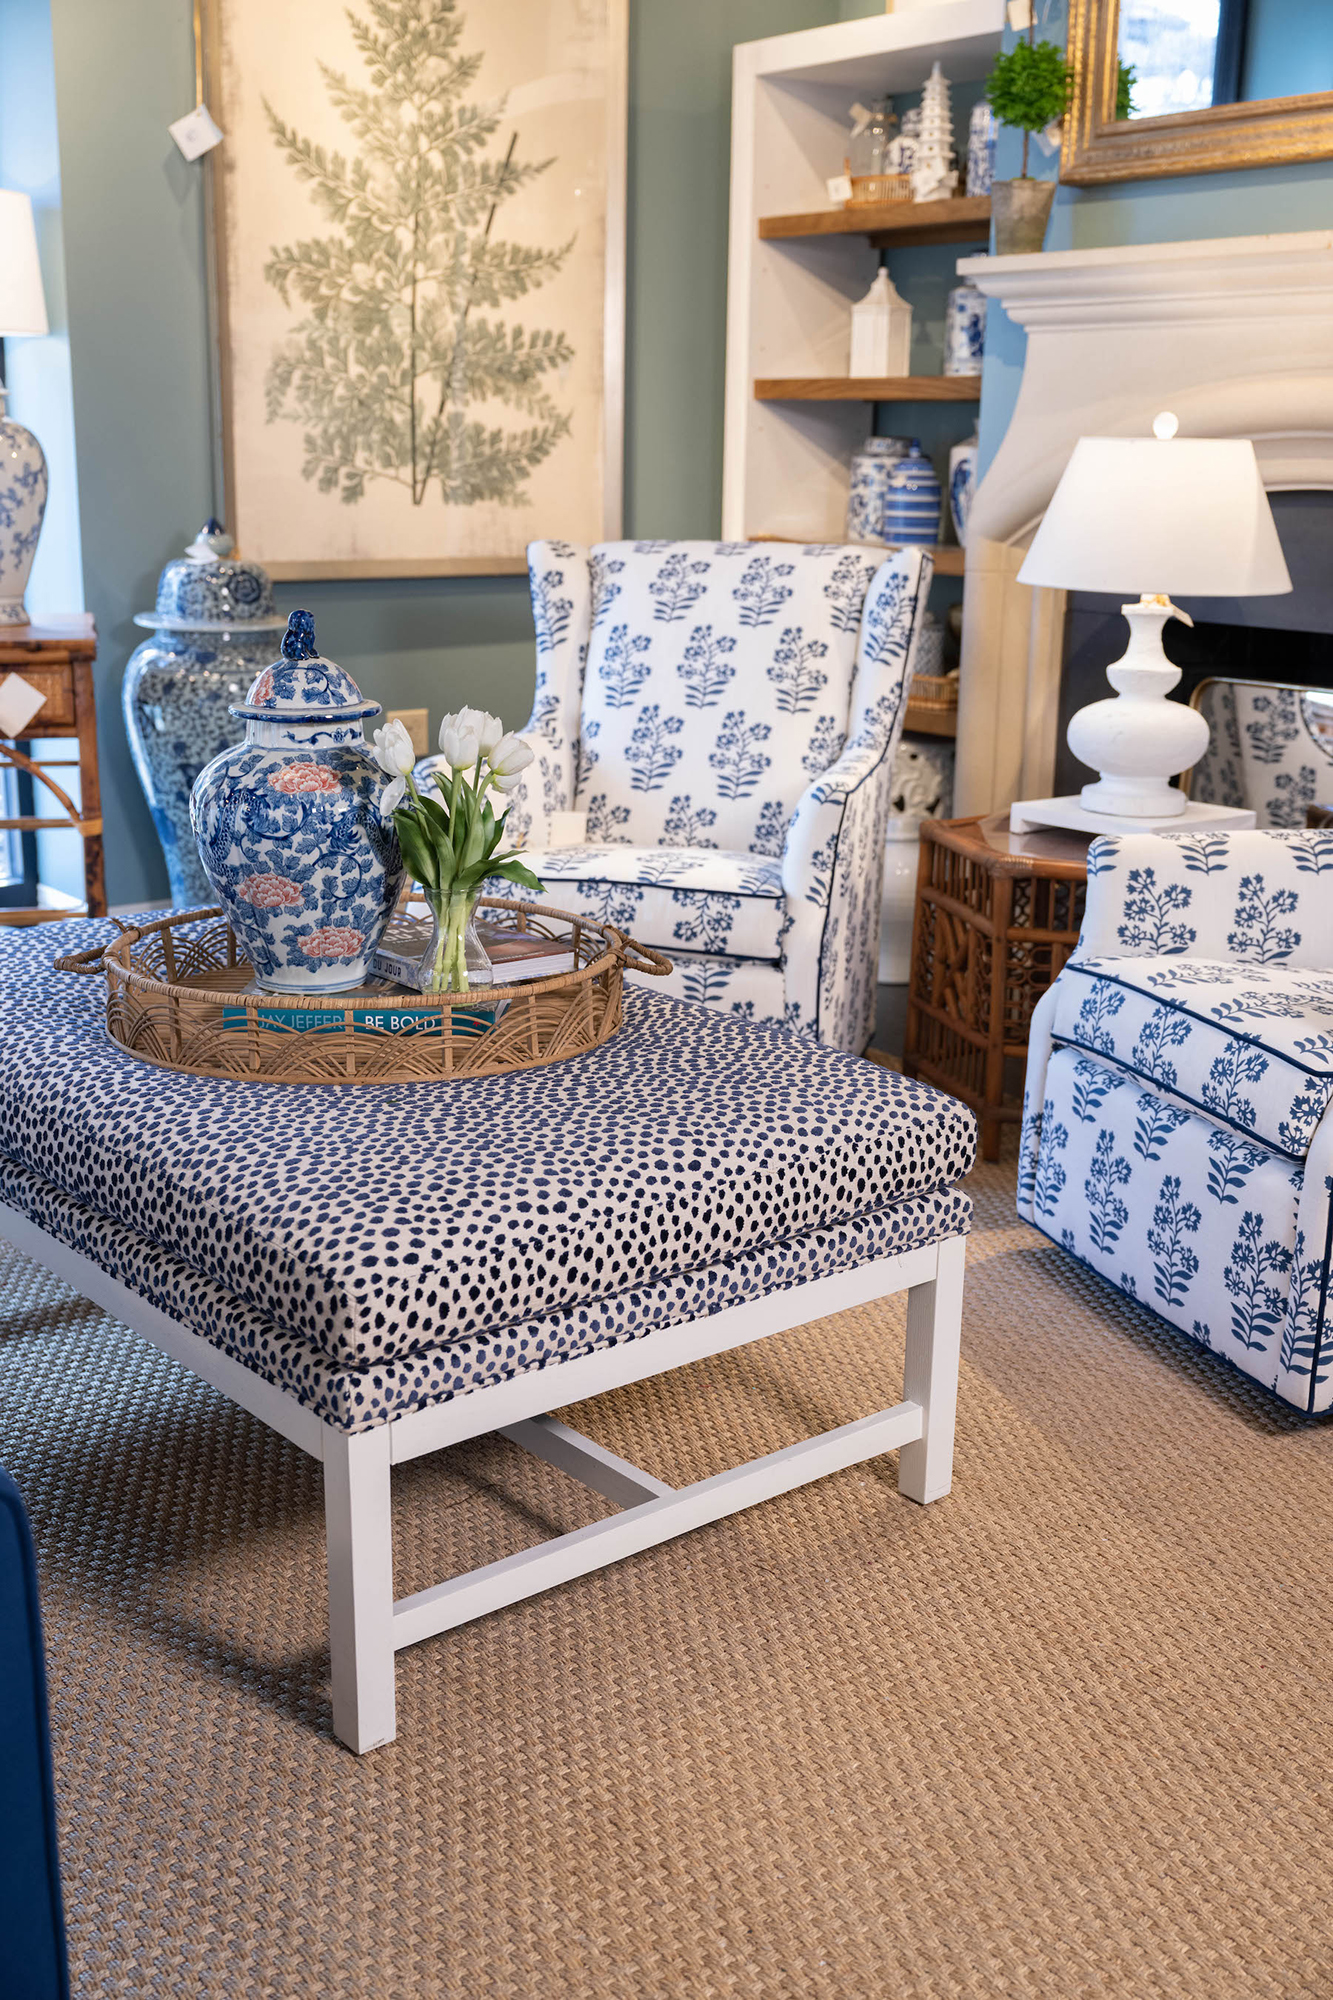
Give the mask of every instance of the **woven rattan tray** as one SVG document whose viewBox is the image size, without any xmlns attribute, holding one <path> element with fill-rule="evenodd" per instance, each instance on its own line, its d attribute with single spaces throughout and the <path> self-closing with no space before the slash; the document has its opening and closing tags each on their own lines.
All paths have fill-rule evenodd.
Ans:
<svg viewBox="0 0 1333 2000">
<path fill-rule="evenodd" d="M 196 1075 L 250 1081 L 348 1084 L 446 1080 L 511 1072 L 571 1057 L 603 1044 L 621 1026 L 624 970 L 664 976 L 671 962 L 610 926 L 539 904 L 483 898 L 480 905 L 496 920 L 549 937 L 568 938 L 576 968 L 554 976 L 460 994 L 426 995 L 397 988 L 324 997 L 283 997 L 254 990 L 253 973 L 219 907 L 175 914 L 143 927 L 125 927 L 112 943 L 56 960 L 59 970 L 105 976 L 107 1032 L 116 1043 L 146 1062 Z M 392 1027 L 372 1026 L 367 1015 L 392 1014 Z"/>
</svg>

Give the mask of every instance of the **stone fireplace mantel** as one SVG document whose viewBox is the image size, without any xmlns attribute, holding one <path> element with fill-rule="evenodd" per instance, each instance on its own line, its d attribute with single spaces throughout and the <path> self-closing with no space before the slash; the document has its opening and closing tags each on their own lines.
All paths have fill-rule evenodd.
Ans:
<svg viewBox="0 0 1333 2000">
<path fill-rule="evenodd" d="M 977 493 L 969 516 L 956 812 L 1000 809 L 1016 796 L 1041 796 L 1052 782 L 1064 607 L 1062 593 L 1029 590 L 1014 581 L 1025 550 L 1079 435 L 1146 435 L 1158 410 L 1174 410 L 1184 436 L 1251 436 L 1266 485 L 1272 490 L 1333 489 L 1333 230 L 960 260 L 958 268 L 1028 331 L 1024 376 L 1009 428 Z"/>
</svg>

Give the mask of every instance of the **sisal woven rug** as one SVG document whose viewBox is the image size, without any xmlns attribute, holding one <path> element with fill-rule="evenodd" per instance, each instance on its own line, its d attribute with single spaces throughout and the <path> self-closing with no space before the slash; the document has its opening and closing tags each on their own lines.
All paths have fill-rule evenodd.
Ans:
<svg viewBox="0 0 1333 2000">
<path fill-rule="evenodd" d="M 770 1995 L 885 2000 L 1292 1996 L 1331 1993 L 1327 1720 L 1333 1647 L 1333 1431 L 1285 1410 L 1085 1274 L 1013 1217 L 1011 1167 L 981 1167 L 970 1257 L 955 1494 L 925 1512 L 896 1497 L 890 1466 L 862 1466 L 398 1656 L 400 1741 L 359 1761 L 331 1740 L 325 1682 L 321 1481 L 317 1467 L 21 1259 L 0 1252 L 0 1454 L 28 1498 L 40 1547 L 75 1995 L 355 1996 L 355 2000 L 767 2000 Z M 852 1312 L 587 1406 L 574 1421 L 676 1484 L 893 1401 L 903 1322 L 899 1308 Z M 592 1518 L 602 1504 L 510 1446 L 483 1442 L 395 1474 L 398 1594 Z"/>
</svg>

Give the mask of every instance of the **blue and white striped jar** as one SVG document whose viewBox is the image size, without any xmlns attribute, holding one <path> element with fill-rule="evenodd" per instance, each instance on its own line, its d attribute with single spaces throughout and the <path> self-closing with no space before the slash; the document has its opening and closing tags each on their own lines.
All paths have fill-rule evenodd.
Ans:
<svg viewBox="0 0 1333 2000">
<path fill-rule="evenodd" d="M 846 532 L 849 542 L 880 544 L 884 543 L 883 520 L 889 473 L 893 463 L 908 453 L 910 441 L 904 438 L 871 436 L 851 460 Z"/>
<path fill-rule="evenodd" d="M 939 541 L 942 497 L 940 482 L 929 459 L 924 455 L 918 441 L 913 440 L 909 452 L 890 466 L 884 510 L 882 540 L 890 545 L 934 545 Z"/>
</svg>

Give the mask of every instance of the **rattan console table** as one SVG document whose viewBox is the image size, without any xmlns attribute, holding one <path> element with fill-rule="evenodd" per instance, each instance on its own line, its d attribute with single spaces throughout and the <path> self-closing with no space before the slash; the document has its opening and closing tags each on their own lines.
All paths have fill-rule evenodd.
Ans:
<svg viewBox="0 0 1333 2000">
<path fill-rule="evenodd" d="M 1053 831 L 1015 835 L 1008 831 L 1008 813 L 922 823 L 903 1070 L 959 1097 L 980 1119 L 982 1156 L 989 1161 L 999 1158 L 1001 1125 L 1021 1120 L 1023 1073 L 1032 1011 L 1074 950 L 1085 907 L 1089 836 Z"/>
</svg>

